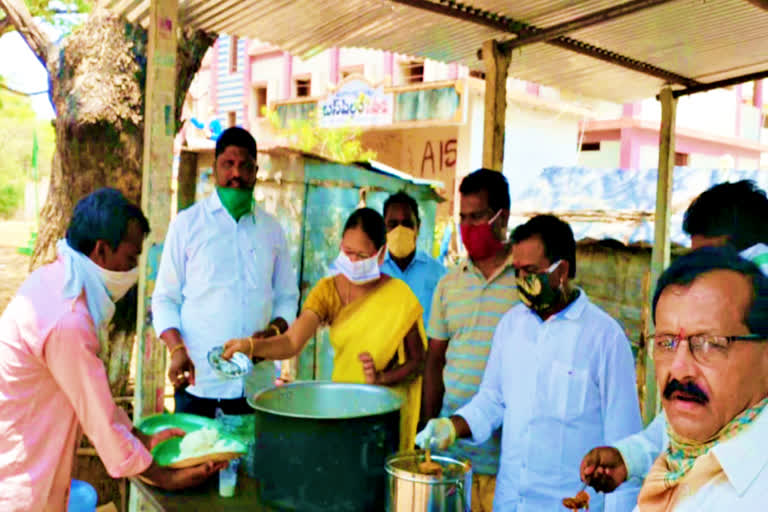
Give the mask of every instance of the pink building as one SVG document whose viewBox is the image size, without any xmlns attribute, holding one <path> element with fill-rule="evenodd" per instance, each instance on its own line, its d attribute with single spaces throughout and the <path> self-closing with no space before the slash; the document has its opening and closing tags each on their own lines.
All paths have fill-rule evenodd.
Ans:
<svg viewBox="0 0 768 512">
<path fill-rule="evenodd" d="M 763 82 L 759 81 L 684 97 L 678 101 L 676 139 L 676 165 L 705 169 L 755 169 L 768 167 L 768 139 L 763 100 Z M 660 105 L 654 98 L 602 111 L 596 119 L 584 123 L 579 163 L 585 167 L 635 169 L 655 168 L 658 164 L 658 138 L 660 119 Z"/>
</svg>

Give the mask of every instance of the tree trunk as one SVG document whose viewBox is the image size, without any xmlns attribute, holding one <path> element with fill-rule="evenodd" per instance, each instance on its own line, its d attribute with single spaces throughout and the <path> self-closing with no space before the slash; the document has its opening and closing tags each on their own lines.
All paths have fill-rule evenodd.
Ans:
<svg viewBox="0 0 768 512">
<path fill-rule="evenodd" d="M 50 95 L 56 111 L 56 148 L 53 158 L 49 191 L 40 216 L 41 221 L 35 249 L 31 262 L 31 270 L 54 260 L 56 241 L 63 237 L 74 207 L 78 200 L 100 187 L 109 186 L 119 189 L 132 202 L 140 205 L 143 146 L 147 38 L 146 29 L 128 23 L 103 10 L 95 10 L 84 24 L 67 37 L 59 48 L 52 48 L 20 0 L 0 0 L 0 6 L 40 60 L 46 62 L 51 86 Z M 130 359 L 134 341 L 137 299 L 135 289 L 119 302 L 109 332 L 109 338 L 100 355 L 106 366 L 114 396 L 126 396 Z M 215 35 L 189 29 L 179 30 L 176 97 L 176 121 L 177 129 L 185 95 L 206 51 L 215 39 Z"/>
</svg>

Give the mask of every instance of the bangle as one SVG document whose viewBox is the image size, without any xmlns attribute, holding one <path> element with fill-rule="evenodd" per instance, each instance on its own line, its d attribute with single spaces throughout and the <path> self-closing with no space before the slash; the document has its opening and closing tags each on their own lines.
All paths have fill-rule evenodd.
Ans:
<svg viewBox="0 0 768 512">
<path fill-rule="evenodd" d="M 249 336 L 248 339 L 250 348 L 249 355 L 249 359 L 253 360 L 254 344 L 254 340 L 253 336 Z"/>
<path fill-rule="evenodd" d="M 275 335 L 277 336 L 281 335 L 281 331 L 280 331 L 279 327 L 274 324 L 270 324 L 269 327 L 270 329 L 274 329 L 275 333 L 276 333 Z"/>
<path fill-rule="evenodd" d="M 182 349 L 186 350 L 185 346 L 182 342 L 182 344 L 179 344 L 172 348 L 169 353 L 169 357 L 172 357 L 174 353 L 178 350 Z"/>
</svg>

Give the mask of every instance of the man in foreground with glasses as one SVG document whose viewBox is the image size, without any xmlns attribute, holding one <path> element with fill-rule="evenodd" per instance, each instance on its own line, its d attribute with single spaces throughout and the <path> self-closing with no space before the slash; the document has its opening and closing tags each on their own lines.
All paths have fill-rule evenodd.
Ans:
<svg viewBox="0 0 768 512">
<path fill-rule="evenodd" d="M 764 449 L 768 434 L 768 343 L 768 280 L 753 263 L 740 257 L 731 247 L 701 249 L 676 260 L 659 279 L 653 303 L 656 334 L 652 336 L 657 383 L 662 392 L 662 404 L 668 424 L 669 445 L 655 461 L 641 489 L 636 510 L 643 512 L 663 512 L 752 511 L 765 510 L 768 491 L 768 452 Z"/>
<path fill-rule="evenodd" d="M 620 325 L 589 300 L 584 292 L 569 283 L 576 273 L 575 236 L 567 223 L 551 215 L 539 215 L 514 230 L 512 250 L 518 293 L 523 303 L 511 309 L 504 315 L 494 333 L 491 350 L 479 390 L 469 403 L 447 417 L 431 420 L 415 440 L 424 448 L 430 438 L 435 448 L 446 449 L 458 438 L 466 438 L 473 443 L 483 443 L 503 424 L 500 468 L 493 505 L 493 511 L 534 512 L 560 510 L 562 499 L 577 494 L 581 485 L 576 467 L 585 449 L 596 444 L 613 442 L 641 429 L 633 359 L 629 342 Z M 589 509 L 595 512 L 610 511 L 631 511 L 636 501 L 638 487 L 627 487 L 606 499 L 593 493 Z"/>
<path fill-rule="evenodd" d="M 692 249 L 727 245 L 739 251 L 741 256 L 755 263 L 764 273 L 768 273 L 768 224 L 765 220 L 768 215 L 768 199 L 764 191 L 747 179 L 732 183 L 726 182 L 715 185 L 698 196 L 685 211 L 683 229 L 691 238 Z M 624 482 L 630 479 L 642 482 L 655 460 L 668 445 L 666 420 L 663 412 L 653 420 L 645 430 L 617 442 L 612 446 L 603 446 L 592 449 L 584 458 L 581 465 L 582 480 L 601 492 L 611 492 Z"/>
</svg>

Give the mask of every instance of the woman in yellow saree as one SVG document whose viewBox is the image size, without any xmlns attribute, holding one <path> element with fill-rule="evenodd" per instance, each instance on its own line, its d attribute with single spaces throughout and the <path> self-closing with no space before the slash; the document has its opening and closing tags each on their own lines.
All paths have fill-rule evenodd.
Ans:
<svg viewBox="0 0 768 512">
<path fill-rule="evenodd" d="M 422 306 L 405 282 L 378 272 L 385 253 L 386 228 L 381 215 L 369 208 L 355 210 L 345 224 L 339 256 L 330 267 L 335 275 L 320 280 L 310 292 L 297 319 L 286 332 L 269 338 L 247 338 L 231 340 L 225 344 L 224 359 L 239 351 L 259 359 L 284 360 L 295 356 L 301 351 L 320 325 L 330 325 L 330 341 L 334 351 L 333 381 L 385 385 L 391 387 L 404 398 L 400 429 L 400 450 L 413 449 L 420 408 L 422 366 L 426 347 L 426 338 L 422 318 Z"/>
</svg>

